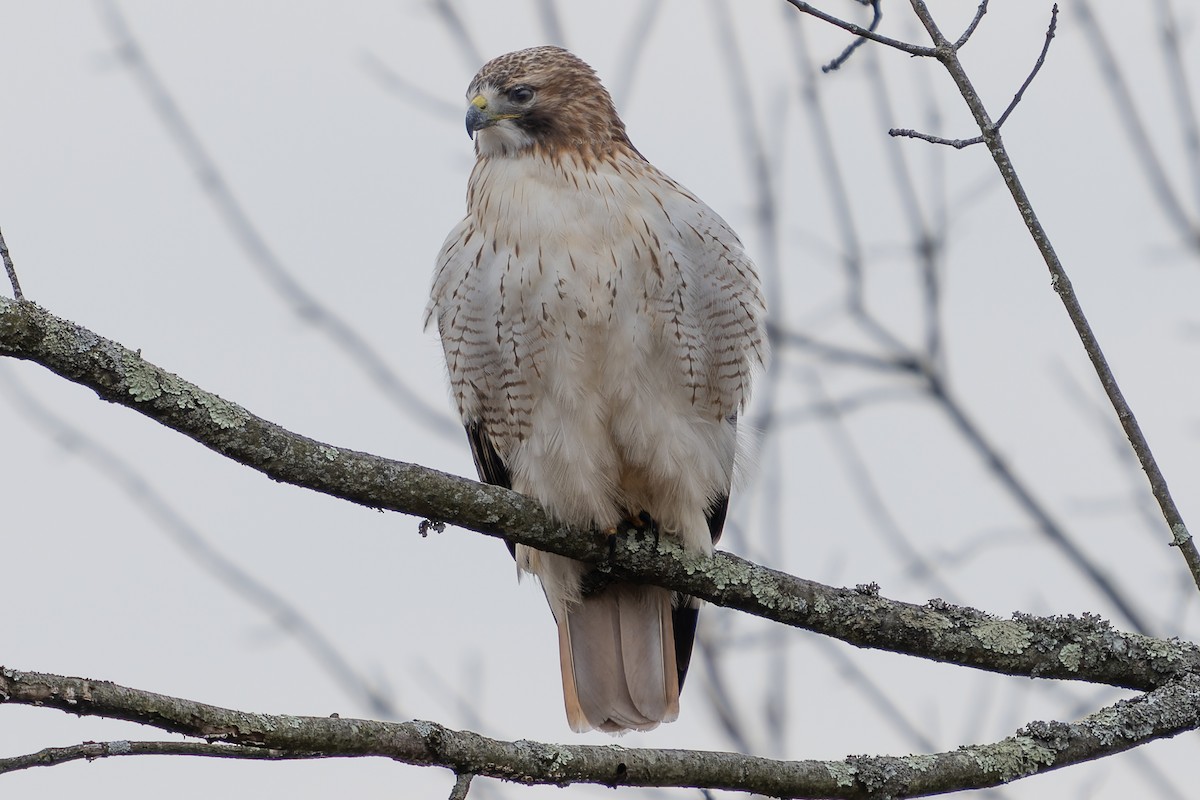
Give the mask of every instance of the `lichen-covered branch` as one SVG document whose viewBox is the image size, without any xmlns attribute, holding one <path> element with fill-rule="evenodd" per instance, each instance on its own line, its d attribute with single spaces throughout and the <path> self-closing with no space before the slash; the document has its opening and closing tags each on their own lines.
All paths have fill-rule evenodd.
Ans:
<svg viewBox="0 0 1200 800">
<path fill-rule="evenodd" d="M 934 754 L 907 756 L 854 756 L 838 761 L 781 761 L 729 753 L 502 741 L 424 721 L 393 723 L 348 718 L 287 716 L 241 712 L 98 681 L 0 668 L 0 702 L 51 707 L 73 714 L 126 720 L 206 740 L 207 745 L 181 743 L 181 754 L 247 757 L 258 750 L 264 758 L 382 757 L 413 765 L 446 767 L 461 775 L 481 775 L 527 784 L 565 785 L 579 783 L 640 787 L 686 787 L 742 791 L 783 798 L 917 797 L 963 789 L 987 787 L 1123 751 L 1156 739 L 1173 736 L 1200 726 L 1200 677 L 1189 675 L 1142 696 L 1109 706 L 1075 723 L 1033 722 L 1001 742 Z M 120 743 L 116 749 L 104 744 L 76 757 L 97 757 L 162 752 L 164 743 Z"/>
<path fill-rule="evenodd" d="M 532 500 L 516 493 L 421 467 L 322 443 L 286 430 L 151 363 L 129 349 L 32 304 L 0 297 L 0 355 L 35 362 L 113 402 L 134 410 L 272 478 L 367 506 L 433 519 L 592 563 L 600 575 L 652 582 L 728 607 L 859 645 L 1011 675 L 1080 680 L 1148 691 L 1186 674 L 1200 674 L 1200 648 L 1188 643 L 1161 640 L 1115 630 L 1098 618 L 1016 616 L 1011 621 L 937 601 L 917 606 L 880 597 L 876 587 L 834 588 L 763 567 L 722 552 L 711 558 L 686 551 L 667 539 L 657 542 L 635 536 L 623 538 L 611 554 L 606 536 L 559 526 Z"/>
</svg>

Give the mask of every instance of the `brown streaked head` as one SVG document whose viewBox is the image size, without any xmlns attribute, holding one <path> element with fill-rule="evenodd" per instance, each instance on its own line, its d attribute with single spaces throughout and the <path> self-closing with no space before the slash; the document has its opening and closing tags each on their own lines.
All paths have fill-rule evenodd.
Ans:
<svg viewBox="0 0 1200 800">
<path fill-rule="evenodd" d="M 479 133 L 475 147 L 482 156 L 515 155 L 539 148 L 552 153 L 566 150 L 605 152 L 619 144 L 629 144 L 624 127 L 607 92 L 590 66 L 567 50 L 552 46 L 542 46 L 505 54 L 484 65 L 468 87 L 466 125 L 469 134 Z"/>
</svg>

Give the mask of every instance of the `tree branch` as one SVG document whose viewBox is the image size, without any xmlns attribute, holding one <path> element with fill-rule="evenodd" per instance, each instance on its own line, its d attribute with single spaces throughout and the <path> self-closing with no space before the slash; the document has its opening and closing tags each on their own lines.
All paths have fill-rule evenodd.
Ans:
<svg viewBox="0 0 1200 800">
<path fill-rule="evenodd" d="M 144 741 L 117 740 L 106 742 L 84 742 L 74 746 L 45 748 L 34 753 L 0 759 L 0 775 L 29 768 L 53 766 L 80 760 L 92 761 L 101 758 L 138 755 L 177 755 L 262 760 L 293 760 L 315 758 L 314 754 L 289 753 L 276 749 L 204 742 Z M 0 692 L 0 703 L 5 701 L 4 695 Z"/>
<path fill-rule="evenodd" d="M 322 443 L 283 429 L 144 360 L 138 353 L 30 303 L 0 297 L 0 355 L 32 361 L 108 400 L 131 409 L 273 479 L 367 506 L 449 522 L 464 528 L 594 564 L 600 572 L 616 578 L 655 583 L 724 606 L 851 643 L 1004 674 L 1079 680 L 1141 690 L 1154 689 L 1181 675 L 1200 672 L 1200 647 L 1116 631 L 1097 617 L 1018 617 L 1010 621 L 935 600 L 925 607 L 881 598 L 875 588 L 839 589 L 787 575 L 721 552 L 712 557 L 686 552 L 673 541 L 624 536 L 612 554 L 604 534 L 567 528 L 552 521 L 535 501 L 517 493 L 421 467 Z"/>
<path fill-rule="evenodd" d="M 182 754 L 274 758 L 383 757 L 411 765 L 448 767 L 460 775 L 482 775 L 525 784 L 568 785 L 578 783 L 642 787 L 667 786 L 752 792 L 779 798 L 824 798 L 913 797 L 996 785 L 1108 755 L 1200 727 L 1200 676 L 1190 675 L 1137 698 L 1113 704 L 1073 724 L 1033 722 L 1002 741 L 934 754 L 899 757 L 852 756 L 838 761 L 780 761 L 731 753 L 552 744 L 529 741 L 502 741 L 424 721 L 392 723 L 346 718 L 272 715 L 242 712 L 98 681 L 0 668 L 0 702 L 51 707 L 73 714 L 125 720 L 207 740 L 207 745 L 178 746 Z M 94 756 L 136 754 L 112 751 L 112 744 L 97 746 Z M 139 743 L 148 752 L 162 752 L 172 743 Z"/>
</svg>

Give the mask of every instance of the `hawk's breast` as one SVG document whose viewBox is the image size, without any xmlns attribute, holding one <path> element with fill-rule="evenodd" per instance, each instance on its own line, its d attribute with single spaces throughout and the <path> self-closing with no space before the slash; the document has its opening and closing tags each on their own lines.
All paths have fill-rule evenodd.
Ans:
<svg viewBox="0 0 1200 800">
<path fill-rule="evenodd" d="M 751 364 L 762 354 L 761 302 L 752 268 L 736 237 L 713 211 L 634 154 L 627 158 L 584 163 L 568 158 L 550 160 L 535 156 L 479 159 L 468 190 L 468 216 L 447 240 L 440 257 L 430 310 L 437 317 L 455 397 L 464 421 L 481 421 L 497 450 L 513 470 L 514 488 L 532 493 L 560 518 L 585 524 L 609 520 L 629 474 L 644 482 L 654 476 L 694 475 L 695 486 L 684 487 L 691 508 L 705 508 L 705 495 L 727 490 L 733 459 L 733 431 L 725 421 L 742 404 Z"/>
</svg>

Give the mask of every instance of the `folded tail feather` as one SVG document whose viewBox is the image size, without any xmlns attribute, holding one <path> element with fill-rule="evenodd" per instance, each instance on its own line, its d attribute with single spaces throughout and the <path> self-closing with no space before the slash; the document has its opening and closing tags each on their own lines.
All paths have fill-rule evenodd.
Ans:
<svg viewBox="0 0 1200 800">
<path fill-rule="evenodd" d="M 581 732 L 596 728 L 609 732 L 653 729 L 659 724 L 676 720 L 679 710 L 679 678 L 671 591 L 658 587 L 630 584 L 613 584 L 598 594 L 586 597 L 559 619 L 559 640 L 565 705 L 571 729 Z"/>
</svg>

